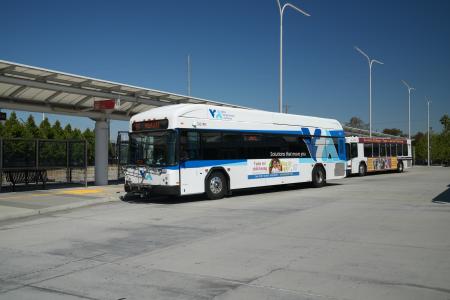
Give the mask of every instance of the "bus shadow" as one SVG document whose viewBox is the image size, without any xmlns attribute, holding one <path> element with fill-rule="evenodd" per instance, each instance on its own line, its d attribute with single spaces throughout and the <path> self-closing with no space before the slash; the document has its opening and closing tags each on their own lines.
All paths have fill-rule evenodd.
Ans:
<svg viewBox="0 0 450 300">
<path fill-rule="evenodd" d="M 372 172 L 368 172 L 363 176 L 359 176 L 361 175 L 354 173 L 356 174 L 349 174 L 345 177 L 348 178 L 365 177 L 376 176 L 386 174 L 403 174 L 396 171 L 386 170 L 388 171 L 380 171 Z"/>
<path fill-rule="evenodd" d="M 449 183 L 447 190 L 444 191 L 434 198 L 433 198 L 432 202 L 434 203 L 443 204 L 449 204 L 450 202 L 450 185 Z"/>
<path fill-rule="evenodd" d="M 139 195 L 131 194 L 127 194 L 121 197 L 121 201 L 127 202 L 131 204 L 179 204 L 202 201 L 219 201 L 224 199 L 212 200 L 207 199 L 206 195 L 202 194 L 189 196 L 155 196 L 147 198 Z M 224 197 L 227 198 L 232 198 L 242 196 L 246 196 L 262 194 L 267 194 L 286 191 L 309 189 L 313 189 L 312 188 L 310 183 L 300 183 L 296 184 L 292 184 L 276 186 L 261 187 L 241 189 L 237 190 L 233 190 L 231 195 Z M 342 185 L 339 183 L 327 183 L 327 185 L 322 188 L 326 188 L 329 186 L 335 186 Z"/>
</svg>

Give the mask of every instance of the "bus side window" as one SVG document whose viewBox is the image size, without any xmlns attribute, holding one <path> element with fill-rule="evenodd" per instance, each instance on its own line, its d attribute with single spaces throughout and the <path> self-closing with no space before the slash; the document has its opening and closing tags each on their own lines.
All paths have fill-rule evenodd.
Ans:
<svg viewBox="0 0 450 300">
<path fill-rule="evenodd" d="M 403 156 L 408 156 L 408 145 L 407 144 L 403 144 Z"/>
<path fill-rule="evenodd" d="M 336 150 L 337 156 L 336 158 L 342 159 L 342 160 L 346 159 L 346 156 L 344 156 L 345 146 L 345 138 L 343 138 L 333 137 L 332 139 Z"/>
<path fill-rule="evenodd" d="M 291 153 L 293 156 L 291 157 L 305 158 L 309 158 L 311 157 L 308 149 L 302 137 L 297 136 L 293 135 L 284 135 L 283 138 L 284 142 L 286 142 L 287 146 L 287 152 Z"/>
<path fill-rule="evenodd" d="M 386 145 L 386 156 L 390 157 L 391 155 L 391 145 L 392 144 L 388 143 Z"/>
<path fill-rule="evenodd" d="M 244 135 L 243 133 L 243 142 L 245 153 L 245 157 L 242 158 L 251 159 L 260 159 L 267 158 L 268 156 L 267 150 L 265 146 L 265 136 L 262 134 L 245 133 Z"/>
<path fill-rule="evenodd" d="M 303 141 L 307 147 L 308 150 L 310 154 L 310 156 L 315 156 L 314 148 L 312 144 L 312 140 L 311 137 L 306 136 L 308 137 L 303 137 Z"/>
<path fill-rule="evenodd" d="M 219 132 L 213 131 L 215 132 L 204 132 L 200 133 L 201 137 L 202 159 L 207 160 L 215 160 L 220 159 L 220 154 L 219 152 L 222 147 L 222 136 L 220 132 Z"/>
<path fill-rule="evenodd" d="M 355 158 L 358 157 L 358 144 L 356 143 L 351 143 L 351 158 Z"/>
<path fill-rule="evenodd" d="M 379 148 L 380 150 L 380 144 L 374 143 L 373 146 L 373 157 L 379 157 L 380 153 Z"/>
<path fill-rule="evenodd" d="M 372 144 L 364 144 L 364 156 L 367 157 L 373 157 L 372 148 Z"/>
<path fill-rule="evenodd" d="M 180 135 L 180 160 L 184 161 L 189 160 L 195 160 L 200 159 L 200 136 L 198 132 L 190 131 L 182 131 Z"/>
<path fill-rule="evenodd" d="M 385 155 L 386 157 L 386 144 L 382 143 L 381 145 L 380 143 L 380 156 L 384 157 Z"/>
<path fill-rule="evenodd" d="M 245 157 L 244 149 L 243 144 L 243 137 L 240 133 L 230 132 L 223 132 L 222 138 L 223 138 L 222 146 L 220 150 L 220 156 L 219 154 L 220 159 L 241 159 Z"/>
<path fill-rule="evenodd" d="M 403 152 L 402 148 L 402 144 L 397 144 L 397 156 L 402 156 Z"/>
</svg>

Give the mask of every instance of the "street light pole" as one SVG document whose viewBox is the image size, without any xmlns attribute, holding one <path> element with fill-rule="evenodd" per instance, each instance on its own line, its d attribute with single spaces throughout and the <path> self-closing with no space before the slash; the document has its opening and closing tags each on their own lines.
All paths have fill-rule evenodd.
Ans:
<svg viewBox="0 0 450 300">
<path fill-rule="evenodd" d="M 408 138 L 411 139 L 411 131 L 410 112 L 410 108 L 411 90 L 415 90 L 415 88 L 409 86 L 406 82 L 407 81 L 402 80 L 403 84 L 407 87 L 408 91 Z"/>
<path fill-rule="evenodd" d="M 359 48 L 357 46 L 353 47 L 365 57 L 367 58 L 369 66 L 369 136 L 372 137 L 372 67 L 373 63 L 384 64 L 383 62 L 374 59 L 370 59 L 370 57 L 364 52 Z"/>
<path fill-rule="evenodd" d="M 430 106 L 431 100 L 430 100 L 427 98 L 426 97 L 427 103 L 427 127 L 428 132 L 427 147 L 427 164 L 429 168 L 430 166 L 430 121 L 429 116 Z"/>
<path fill-rule="evenodd" d="M 280 84 L 279 92 L 279 112 L 282 113 L 283 103 L 282 105 L 283 99 L 283 17 L 285 9 L 285 8 L 290 7 L 306 16 L 310 16 L 309 14 L 297 7 L 289 3 L 286 3 L 283 5 L 280 4 L 280 0 L 276 0 L 279 8 L 280 16 L 280 55 L 279 76 L 279 86 Z"/>
</svg>

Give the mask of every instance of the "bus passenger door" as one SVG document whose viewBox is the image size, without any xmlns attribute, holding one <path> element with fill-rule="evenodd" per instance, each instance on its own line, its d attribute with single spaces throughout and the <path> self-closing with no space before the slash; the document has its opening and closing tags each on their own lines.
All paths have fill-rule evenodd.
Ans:
<svg viewBox="0 0 450 300">
<path fill-rule="evenodd" d="M 347 165 L 347 170 L 351 171 L 352 167 L 351 152 L 350 143 L 347 143 L 346 141 L 345 146 L 346 157 Z"/>
<path fill-rule="evenodd" d="M 203 168 L 201 168 L 200 151 L 200 136 L 198 132 L 192 131 L 181 131 L 180 136 L 179 166 L 180 170 L 180 194 L 184 195 L 200 193 L 204 192 L 204 176 Z"/>
</svg>

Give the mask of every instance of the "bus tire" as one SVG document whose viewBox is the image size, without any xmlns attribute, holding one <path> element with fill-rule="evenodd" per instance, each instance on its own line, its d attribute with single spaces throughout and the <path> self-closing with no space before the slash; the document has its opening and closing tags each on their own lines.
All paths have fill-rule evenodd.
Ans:
<svg viewBox="0 0 450 300">
<path fill-rule="evenodd" d="M 402 173 L 404 170 L 404 166 L 402 161 L 400 161 L 398 162 L 397 171 L 398 173 Z"/>
<path fill-rule="evenodd" d="M 361 176 L 365 176 L 367 172 L 367 168 L 365 164 L 366 163 L 361 162 L 359 165 L 358 170 L 358 176 L 363 177 Z"/>
<path fill-rule="evenodd" d="M 315 166 L 312 172 L 312 186 L 316 188 L 318 188 L 323 187 L 326 183 L 326 172 L 322 165 L 318 165 L 316 166 Z"/>
<path fill-rule="evenodd" d="M 226 195 L 227 191 L 227 186 L 228 186 L 226 177 L 225 176 L 222 172 L 218 171 L 213 171 L 207 178 L 206 182 L 205 183 L 205 189 L 208 199 L 213 200 L 220 199 L 224 197 Z"/>
</svg>

